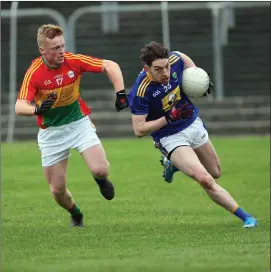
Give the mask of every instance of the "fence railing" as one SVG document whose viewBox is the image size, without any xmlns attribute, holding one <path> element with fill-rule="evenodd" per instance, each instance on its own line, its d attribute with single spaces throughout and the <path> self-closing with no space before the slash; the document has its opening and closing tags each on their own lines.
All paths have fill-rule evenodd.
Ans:
<svg viewBox="0 0 271 272">
<path fill-rule="evenodd" d="M 18 10 L 18 2 L 13 2 L 10 10 L 1 10 L 0 14 L 1 18 L 10 18 L 11 22 L 10 27 L 10 66 L 9 89 L 9 106 L 10 104 L 9 113 L 9 123 L 7 137 L 7 142 L 11 142 L 13 141 L 15 122 L 15 118 L 14 105 L 16 101 L 16 97 L 17 91 L 16 87 L 17 73 L 17 61 L 16 63 L 17 55 L 17 17 L 28 17 L 45 16 L 53 18 L 63 29 L 64 31 L 68 49 L 70 44 L 69 40 L 68 31 L 66 20 L 64 16 L 60 13 L 53 9 L 45 8 L 40 8 L 26 9 Z"/>
<path fill-rule="evenodd" d="M 212 13 L 212 32 L 213 56 L 214 78 L 216 85 L 216 91 L 215 96 L 216 100 L 222 100 L 224 97 L 224 84 L 223 53 L 223 46 L 227 41 L 228 28 L 233 26 L 234 14 L 233 8 L 270 6 L 268 2 L 222 2 L 214 3 L 210 2 L 196 3 L 174 3 L 162 2 L 159 4 L 149 4 L 121 5 L 112 7 L 108 6 L 107 9 L 108 12 L 117 12 L 121 13 L 138 12 L 161 11 L 162 21 L 162 26 L 163 43 L 170 48 L 170 40 L 168 12 L 171 10 L 188 10 L 211 9 Z M 68 17 L 68 25 L 72 52 L 76 52 L 76 23 L 79 18 L 86 14 L 93 14 L 97 13 L 102 14 L 104 8 L 100 6 L 86 6 L 77 9 Z"/>
<path fill-rule="evenodd" d="M 174 3 L 162 2 L 158 4 L 138 4 L 124 5 L 120 5 L 116 7 L 109 7 L 107 8 L 109 12 L 130 13 L 136 12 L 141 13 L 157 11 L 161 11 L 162 17 L 163 18 L 161 28 L 162 26 L 163 42 L 166 44 L 170 44 L 169 29 L 168 21 L 166 13 L 171 10 L 188 10 L 205 9 L 209 8 L 207 2 L 199 3 L 195 4 L 195 3 L 188 4 L 180 3 Z M 86 14 L 101 14 L 105 10 L 100 6 L 86 6 L 77 9 L 70 15 L 67 21 L 68 23 L 69 32 L 71 44 L 71 48 L 72 52 L 76 52 L 76 36 L 75 38 L 76 29 L 75 29 L 77 21 L 80 17 Z"/>
<path fill-rule="evenodd" d="M 224 70 L 223 61 L 223 46 L 227 44 L 227 39 L 228 29 L 234 26 L 234 9 L 238 8 L 257 7 L 270 7 L 270 2 L 216 2 L 188 3 L 160 2 L 162 3 L 148 4 L 143 3 L 132 5 L 116 5 L 111 7 L 107 7 L 107 12 L 118 12 L 120 13 L 161 11 L 161 26 L 164 44 L 170 48 L 171 41 L 169 27 L 169 21 L 168 12 L 172 10 L 189 10 L 210 9 L 212 13 L 212 38 L 213 56 L 214 78 L 216 85 L 216 91 L 215 95 L 217 100 L 222 100 L 224 96 L 223 81 Z M 15 119 L 14 106 L 16 98 L 16 75 L 17 65 L 16 60 L 17 52 L 17 41 L 16 37 L 17 31 L 17 17 L 30 17 L 47 16 L 54 19 L 64 30 L 66 43 L 67 47 L 67 51 L 76 52 L 76 30 L 77 20 L 85 14 L 102 14 L 104 7 L 98 6 L 88 6 L 76 9 L 67 19 L 60 13 L 53 9 L 44 8 L 18 9 L 18 3 L 14 2 L 11 10 L 1 10 L 0 13 L 1 18 L 11 18 L 10 33 L 10 68 L 9 91 L 9 103 L 10 107 L 8 132 L 7 141 L 13 141 Z"/>
</svg>

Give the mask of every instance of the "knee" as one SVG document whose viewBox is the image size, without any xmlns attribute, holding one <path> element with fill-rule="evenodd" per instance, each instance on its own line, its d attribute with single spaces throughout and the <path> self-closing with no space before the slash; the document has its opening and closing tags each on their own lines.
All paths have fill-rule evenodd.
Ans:
<svg viewBox="0 0 271 272">
<path fill-rule="evenodd" d="M 56 187 L 50 186 L 50 190 L 53 196 L 55 196 L 55 197 L 64 195 L 66 191 L 66 187 L 65 186 L 61 187 Z"/>
<path fill-rule="evenodd" d="M 59 173 L 56 175 L 51 175 L 47 180 L 50 187 L 50 190 L 53 195 L 56 196 L 65 194 L 66 190 L 66 177 L 65 173 Z"/>
<path fill-rule="evenodd" d="M 213 170 L 212 175 L 213 178 L 216 179 L 220 178 L 222 173 L 220 165 L 216 165 L 218 166 Z"/>
<path fill-rule="evenodd" d="M 201 173 L 199 173 L 195 175 L 195 178 L 204 189 L 211 190 L 214 186 L 215 182 L 213 178 L 209 173 L 205 172 Z"/>
<path fill-rule="evenodd" d="M 108 161 L 104 161 L 106 162 L 100 163 L 94 166 L 91 170 L 93 176 L 98 177 L 107 177 L 109 173 L 109 165 Z"/>
</svg>

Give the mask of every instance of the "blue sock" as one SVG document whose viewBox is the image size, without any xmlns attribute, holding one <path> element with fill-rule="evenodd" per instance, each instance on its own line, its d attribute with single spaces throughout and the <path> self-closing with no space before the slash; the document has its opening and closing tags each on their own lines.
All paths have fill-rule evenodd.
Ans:
<svg viewBox="0 0 271 272">
<path fill-rule="evenodd" d="M 238 206 L 231 212 L 243 221 L 246 221 L 244 220 L 248 217 L 251 217 L 251 215 L 247 213 L 241 208 Z"/>
</svg>

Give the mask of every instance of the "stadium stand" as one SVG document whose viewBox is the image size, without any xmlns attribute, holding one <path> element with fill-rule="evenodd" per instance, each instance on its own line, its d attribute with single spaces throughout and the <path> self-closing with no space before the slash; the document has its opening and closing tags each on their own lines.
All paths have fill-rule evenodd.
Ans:
<svg viewBox="0 0 271 272">
<path fill-rule="evenodd" d="M 235 135 L 240 134 L 251 134 L 255 133 L 270 134 L 270 83 L 269 76 L 270 66 L 269 61 L 270 39 L 270 10 L 265 8 L 238 8 L 235 12 L 235 27 L 230 29 L 228 45 L 224 46 L 224 84 L 226 99 L 220 102 L 204 99 L 196 102 L 211 134 Z M 116 33 L 104 34 L 101 28 L 101 16 L 87 14 L 80 17 L 76 26 L 76 40 L 77 52 L 114 60 L 119 63 L 122 68 L 127 88 L 131 87 L 134 80 L 142 67 L 139 57 L 140 49 L 144 43 L 154 40 L 161 42 L 162 38 L 160 12 L 154 12 L 149 17 L 136 13 L 119 14 L 120 24 L 120 31 Z M 189 55 L 195 62 L 199 66 L 213 74 L 212 39 L 212 22 L 210 10 L 194 10 L 192 11 L 170 11 L 170 32 L 172 49 L 182 51 Z M 86 75 L 82 81 L 82 96 L 93 108 L 93 118 L 101 137 L 124 137 L 133 135 L 129 112 L 117 113 L 114 109 L 114 93 L 109 82 L 104 75 Z M 35 34 L 39 25 L 55 21 L 46 18 L 30 18 L 18 19 L 18 60 L 17 85 L 18 91 L 25 71 L 30 64 L 31 60 L 39 55 L 37 47 Z M 1 35 L 2 80 L 1 84 L 2 92 L 1 104 L 2 124 L 1 132 L 2 142 L 6 139 L 8 120 L 8 108 L 9 58 L 9 19 L 1 19 L 2 28 Z M 34 139 L 37 130 L 33 118 L 23 117 L 16 117 L 15 139 Z M 68 7 L 63 7 L 62 2 L 49 2 L 45 6 L 57 10 L 67 17 L 77 8 L 86 4 L 83 2 L 70 2 Z M 39 2 L 20 2 L 20 8 L 41 7 Z M 8 3 L 2 2 L 2 8 L 8 8 Z"/>
</svg>

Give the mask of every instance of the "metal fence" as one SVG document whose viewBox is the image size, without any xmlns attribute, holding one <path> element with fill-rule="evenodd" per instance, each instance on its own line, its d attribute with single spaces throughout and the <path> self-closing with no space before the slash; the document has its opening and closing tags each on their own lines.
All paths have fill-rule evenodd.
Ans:
<svg viewBox="0 0 271 272">
<path fill-rule="evenodd" d="M 224 96 L 224 82 L 223 77 L 224 73 L 223 54 L 222 50 L 223 46 L 227 45 L 228 30 L 234 26 L 234 13 L 236 8 L 252 7 L 265 7 L 270 6 L 268 2 L 214 2 L 191 3 L 165 2 L 150 4 L 145 4 L 142 2 L 139 4 L 119 5 L 115 3 L 107 4 L 105 3 L 99 6 L 88 6 L 76 9 L 67 19 L 60 13 L 55 10 L 47 8 L 23 9 L 18 9 L 18 2 L 13 2 L 10 10 L 1 10 L 1 19 L 10 19 L 10 42 L 9 46 L 10 50 L 9 73 L 9 101 L 7 101 L 9 106 L 8 131 L 7 141 L 13 141 L 15 122 L 14 107 L 18 86 L 16 85 L 17 79 L 17 55 L 18 49 L 17 44 L 18 22 L 18 18 L 36 17 L 45 16 L 52 19 L 64 28 L 67 50 L 71 52 L 77 52 L 77 48 L 80 47 L 80 39 L 78 36 L 78 28 L 87 15 L 93 17 L 97 14 L 102 20 L 97 21 L 98 27 L 102 26 L 100 31 L 106 31 L 110 33 L 110 23 L 113 32 L 118 32 L 119 27 L 119 16 L 130 14 L 141 14 L 142 16 L 156 13 L 158 18 L 155 26 L 165 45 L 171 47 L 173 38 L 170 32 L 170 12 L 183 11 L 185 10 L 190 11 L 195 10 L 210 11 L 211 29 L 213 72 L 216 85 L 216 91 L 215 95 L 217 100 L 222 100 Z M 133 21 L 134 27 L 137 27 L 137 22 Z M 84 39 L 83 44 L 88 43 Z M 36 33 L 33 33 L 34 38 Z"/>
</svg>

